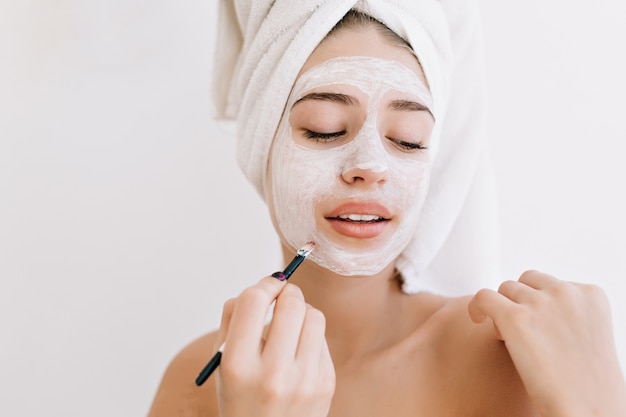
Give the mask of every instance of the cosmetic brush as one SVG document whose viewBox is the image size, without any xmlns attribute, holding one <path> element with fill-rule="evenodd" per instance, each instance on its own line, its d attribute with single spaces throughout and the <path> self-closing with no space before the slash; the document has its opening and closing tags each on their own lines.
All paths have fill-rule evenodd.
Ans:
<svg viewBox="0 0 626 417">
<path fill-rule="evenodd" d="M 298 250 L 295 256 L 282 272 L 281 271 L 273 273 L 271 276 L 281 281 L 288 280 L 293 273 L 304 260 L 311 253 L 315 247 L 315 242 L 309 242 Z M 220 364 L 222 354 L 225 345 L 223 342 L 215 354 L 199 374 L 195 381 L 196 385 L 200 386 L 204 383 Z"/>
</svg>

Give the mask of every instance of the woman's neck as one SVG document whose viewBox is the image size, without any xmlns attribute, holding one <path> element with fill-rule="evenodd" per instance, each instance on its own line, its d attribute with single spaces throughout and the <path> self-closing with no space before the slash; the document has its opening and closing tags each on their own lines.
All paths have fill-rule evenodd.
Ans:
<svg viewBox="0 0 626 417">
<path fill-rule="evenodd" d="M 344 276 L 338 275 L 309 261 L 305 261 L 289 281 L 300 287 L 304 294 L 306 302 L 323 312 L 326 318 L 326 336 L 335 364 L 339 365 L 385 348 L 399 342 L 415 329 L 426 317 L 429 308 L 421 308 L 417 298 L 431 298 L 428 294 L 410 296 L 402 292 L 394 267 L 390 265 L 374 276 Z"/>
</svg>

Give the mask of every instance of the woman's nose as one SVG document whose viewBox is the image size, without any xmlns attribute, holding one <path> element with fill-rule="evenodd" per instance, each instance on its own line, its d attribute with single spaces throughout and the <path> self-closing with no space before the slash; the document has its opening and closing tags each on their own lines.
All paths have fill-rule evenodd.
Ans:
<svg viewBox="0 0 626 417">
<path fill-rule="evenodd" d="M 376 171 L 371 169 L 365 168 L 354 167 L 344 171 L 342 174 L 342 177 L 345 182 L 349 184 L 363 183 L 364 184 L 376 184 L 374 183 L 384 184 L 387 180 L 388 174 L 388 170 L 380 171 Z"/>
<path fill-rule="evenodd" d="M 342 178 L 346 183 L 351 184 L 363 183 L 364 184 L 383 184 L 388 180 L 389 171 L 384 151 L 378 146 L 370 143 L 366 145 L 366 149 L 358 149 L 353 156 L 347 161 L 341 174 Z"/>
</svg>

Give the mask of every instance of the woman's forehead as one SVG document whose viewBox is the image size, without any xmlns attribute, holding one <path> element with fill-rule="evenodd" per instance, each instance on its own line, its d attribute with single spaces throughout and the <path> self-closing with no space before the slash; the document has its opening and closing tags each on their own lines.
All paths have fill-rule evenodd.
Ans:
<svg viewBox="0 0 626 417">
<path fill-rule="evenodd" d="M 433 103 L 432 95 L 424 83 L 415 72 L 398 62 L 393 60 L 366 56 L 344 56 L 327 60 L 309 69 L 298 77 L 293 89 L 289 107 L 308 93 L 321 87 L 340 85 L 354 86 L 367 95 L 379 94 L 392 90 L 408 94 L 415 97 L 432 111 Z"/>
</svg>

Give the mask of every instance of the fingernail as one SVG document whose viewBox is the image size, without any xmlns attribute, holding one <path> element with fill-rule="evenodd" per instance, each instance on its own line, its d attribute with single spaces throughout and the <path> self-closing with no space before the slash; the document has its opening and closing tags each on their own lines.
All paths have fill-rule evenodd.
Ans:
<svg viewBox="0 0 626 417">
<path fill-rule="evenodd" d="M 271 276 L 279 280 L 280 281 L 285 281 L 287 277 L 280 271 L 274 272 L 276 273 L 271 274 Z"/>
</svg>

